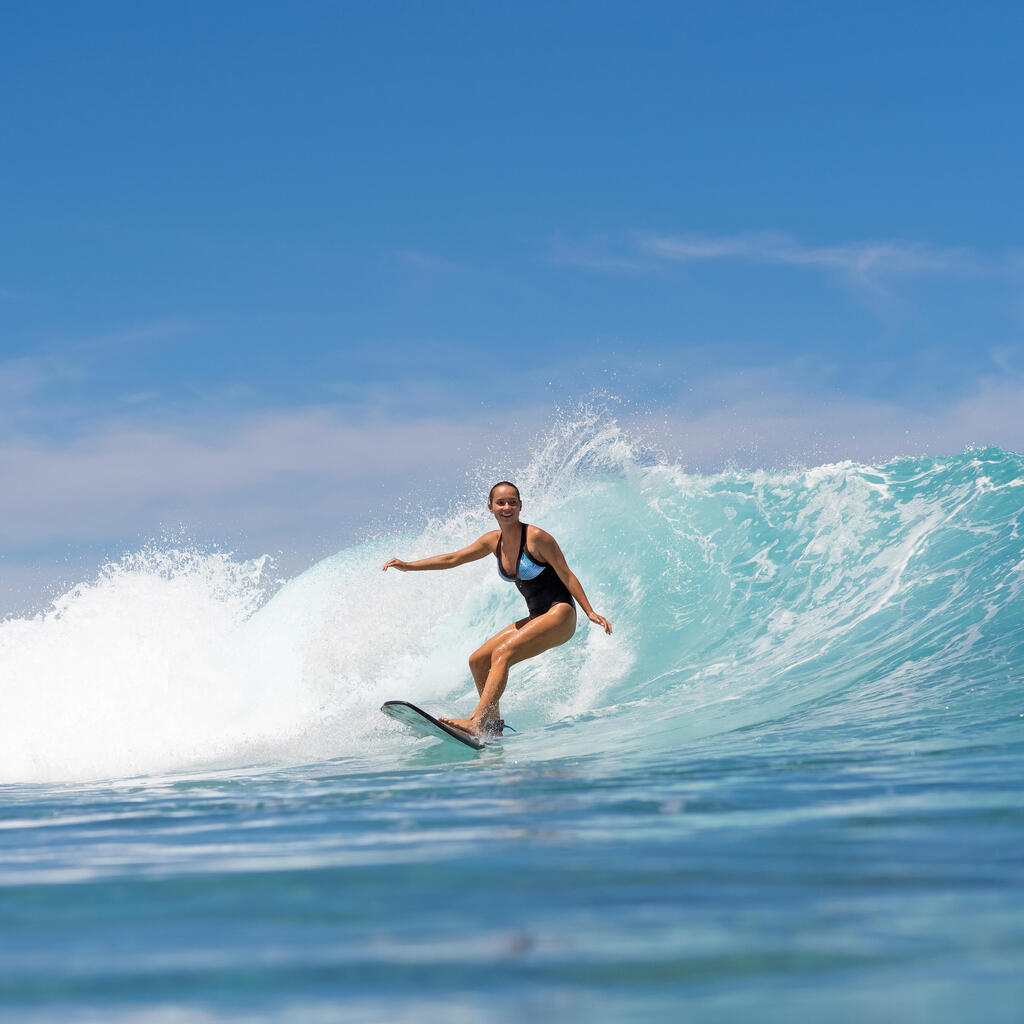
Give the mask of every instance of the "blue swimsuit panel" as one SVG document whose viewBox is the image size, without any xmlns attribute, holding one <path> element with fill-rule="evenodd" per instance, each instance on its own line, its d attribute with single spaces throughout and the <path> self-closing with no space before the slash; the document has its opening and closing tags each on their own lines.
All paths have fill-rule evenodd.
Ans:
<svg viewBox="0 0 1024 1024">
<path fill-rule="evenodd" d="M 538 576 L 548 567 L 546 563 L 538 563 L 532 559 L 526 550 L 524 541 L 517 569 L 517 575 L 513 577 L 507 576 L 503 570 L 499 550 L 498 563 L 498 572 L 502 579 L 508 582 L 515 582 L 516 579 L 526 581 L 534 579 Z"/>
</svg>

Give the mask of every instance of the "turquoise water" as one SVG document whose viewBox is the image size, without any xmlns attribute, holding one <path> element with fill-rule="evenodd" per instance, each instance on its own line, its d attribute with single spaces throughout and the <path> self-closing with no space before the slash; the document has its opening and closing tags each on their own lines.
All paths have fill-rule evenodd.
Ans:
<svg viewBox="0 0 1024 1024">
<path fill-rule="evenodd" d="M 480 640 L 520 614 L 520 598 L 487 561 L 442 574 L 381 574 L 386 556 L 413 558 L 461 546 L 490 526 L 480 506 L 469 505 L 345 551 L 276 588 L 263 561 L 153 548 L 111 565 L 37 617 L 0 623 L 0 670 L 6 705 L 0 726 L 0 1015 L 18 1021 L 363 1021 L 688 1020 L 1017 1021 L 1024 998 L 1024 458 L 996 449 L 862 466 L 848 463 L 798 470 L 693 475 L 639 451 L 610 423 L 556 428 L 515 474 L 525 497 L 524 517 L 553 532 L 615 636 L 584 623 L 570 645 L 515 669 L 501 711 L 520 731 L 478 754 L 411 737 L 377 712 L 385 698 L 407 698 L 441 713 L 470 710 L 474 693 L 464 659 Z"/>
</svg>

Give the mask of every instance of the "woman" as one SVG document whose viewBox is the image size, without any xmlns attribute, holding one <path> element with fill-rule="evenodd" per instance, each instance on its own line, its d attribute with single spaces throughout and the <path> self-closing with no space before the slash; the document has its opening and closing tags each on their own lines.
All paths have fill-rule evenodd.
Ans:
<svg viewBox="0 0 1024 1024">
<path fill-rule="evenodd" d="M 576 576 L 571 572 L 554 537 L 537 527 L 519 521 L 522 504 L 518 488 L 506 480 L 491 487 L 487 506 L 500 526 L 459 551 L 409 562 L 392 557 L 382 568 L 415 571 L 448 569 L 495 554 L 500 577 L 515 584 L 526 600 L 529 615 L 498 632 L 470 656 L 469 663 L 479 696 L 478 706 L 468 718 L 440 720 L 474 734 L 500 734 L 505 723 L 499 718 L 499 701 L 507 683 L 509 667 L 568 641 L 574 634 L 577 620 L 575 598 L 591 621 L 603 627 L 608 635 L 613 631 L 608 620 L 594 612 Z"/>
</svg>

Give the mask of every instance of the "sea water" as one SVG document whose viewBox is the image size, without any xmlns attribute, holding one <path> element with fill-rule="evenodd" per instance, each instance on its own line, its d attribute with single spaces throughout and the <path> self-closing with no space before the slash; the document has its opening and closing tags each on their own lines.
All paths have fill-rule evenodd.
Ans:
<svg viewBox="0 0 1024 1024">
<path fill-rule="evenodd" d="M 378 712 L 385 698 L 408 699 L 438 713 L 468 713 L 476 700 L 465 658 L 482 640 L 522 614 L 521 599 L 487 560 L 444 573 L 380 573 L 386 557 L 415 558 L 461 547 L 490 527 L 481 498 L 338 553 L 280 587 L 267 586 L 267 562 L 156 546 L 112 564 L 38 616 L 0 623 L 0 1016 L 17 1021 L 261 1022 L 378 1021 L 1018 1021 L 1024 1014 L 1024 458 L 998 449 L 801 469 L 696 475 L 639 450 L 612 423 L 592 421 L 556 427 L 514 475 L 525 495 L 524 517 L 556 536 L 597 610 L 614 622 L 612 638 L 584 620 L 569 645 L 514 668 L 501 712 L 520 731 L 478 753 L 411 736 Z"/>
</svg>

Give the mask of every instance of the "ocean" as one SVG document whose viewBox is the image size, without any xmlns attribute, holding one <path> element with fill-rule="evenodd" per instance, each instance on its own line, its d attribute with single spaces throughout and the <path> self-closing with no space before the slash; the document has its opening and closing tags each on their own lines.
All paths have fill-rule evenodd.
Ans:
<svg viewBox="0 0 1024 1024">
<path fill-rule="evenodd" d="M 106 566 L 37 615 L 0 622 L 0 1019 L 31 1022 L 589 1021 L 1020 1021 L 1024 1004 L 1024 457 L 998 449 L 787 469 L 694 474 L 641 447 L 611 422 L 556 426 L 518 466 L 483 467 L 478 496 L 400 522 L 280 583 L 269 560 L 155 543 Z M 523 518 L 553 533 L 613 637 L 584 619 L 570 644 L 513 668 L 501 713 L 518 730 L 480 753 L 414 737 L 378 712 L 384 699 L 408 699 L 438 714 L 469 713 L 476 697 L 465 659 L 482 640 L 525 612 L 490 559 L 440 573 L 381 573 L 387 557 L 416 558 L 462 547 L 488 528 L 486 486 L 507 475 L 523 490 Z"/>
</svg>

